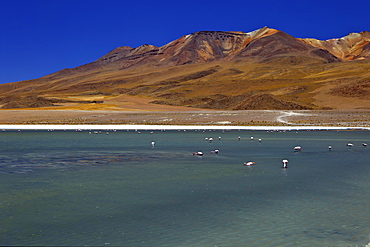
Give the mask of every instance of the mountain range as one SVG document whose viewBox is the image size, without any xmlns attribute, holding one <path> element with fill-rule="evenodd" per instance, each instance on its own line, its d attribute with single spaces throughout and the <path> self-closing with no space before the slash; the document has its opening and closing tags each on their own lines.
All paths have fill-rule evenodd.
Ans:
<svg viewBox="0 0 370 247">
<path fill-rule="evenodd" d="M 351 33 L 343 37 L 323 41 L 311 38 L 296 38 L 279 30 L 265 27 L 251 32 L 199 31 L 179 38 L 160 47 L 146 44 L 135 48 L 124 46 L 115 49 L 93 62 L 74 68 L 61 70 L 37 79 L 9 83 L 0 85 L 0 105 L 2 109 L 21 108 L 31 108 L 66 109 L 71 106 L 75 109 L 109 109 L 118 110 L 126 109 L 131 100 L 144 100 L 155 109 L 157 105 L 178 106 L 220 110 L 277 109 L 363 109 L 370 108 L 370 32 Z"/>
</svg>

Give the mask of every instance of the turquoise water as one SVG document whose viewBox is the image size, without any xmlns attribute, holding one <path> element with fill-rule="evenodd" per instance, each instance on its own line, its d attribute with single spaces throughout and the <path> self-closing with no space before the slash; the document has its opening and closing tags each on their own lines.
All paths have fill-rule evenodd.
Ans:
<svg viewBox="0 0 370 247">
<path fill-rule="evenodd" d="M 0 245 L 117 246 L 364 246 L 370 242 L 370 147 L 362 147 L 363 142 L 370 142 L 370 131 L 292 131 L 280 132 L 250 131 L 187 131 L 139 131 L 121 131 L 97 134 L 87 132 L 63 131 L 48 132 L 44 131 L 0 132 Z M 282 159 L 289 159 L 288 169 L 282 169 Z M 251 167 L 242 166 L 246 161 L 254 161 L 255 165 Z M 293 148 L 297 145 L 302 146 L 302 152 L 294 153 Z M 199 151 L 205 152 L 203 156 L 191 155 Z M 349 141 L 355 144 L 352 148 L 345 146 Z M 210 154 L 214 149 L 220 149 L 219 154 Z M 214 141 L 205 141 L 212 136 Z M 330 144 L 333 151 L 327 151 Z M 150 145 L 155 140 L 155 146 Z"/>
</svg>

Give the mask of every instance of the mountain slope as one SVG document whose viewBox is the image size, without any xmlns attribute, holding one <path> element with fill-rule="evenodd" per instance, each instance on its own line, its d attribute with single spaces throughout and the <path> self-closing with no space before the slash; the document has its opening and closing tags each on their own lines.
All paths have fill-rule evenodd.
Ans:
<svg viewBox="0 0 370 247">
<path fill-rule="evenodd" d="M 85 110 L 86 105 L 94 104 L 94 109 L 124 109 L 127 103 L 119 99 L 126 95 L 150 99 L 154 110 L 157 104 L 215 109 L 243 110 L 248 109 L 339 109 L 370 108 L 370 37 L 369 32 L 353 33 L 342 38 L 323 41 L 312 39 L 297 39 L 281 31 L 265 27 L 249 33 L 238 32 L 202 31 L 183 36 L 161 47 L 144 45 L 134 48 L 125 46 L 117 48 L 91 63 L 74 68 L 62 70 L 38 79 L 11 83 L 0 85 L 0 106 L 6 108 L 48 107 L 54 109 L 73 105 Z"/>
<path fill-rule="evenodd" d="M 370 58 L 370 32 L 365 31 L 360 33 L 352 33 L 342 38 L 336 39 L 331 39 L 324 41 L 313 39 L 299 39 L 303 42 L 312 46 L 329 51 L 332 54 L 343 61 L 347 61 L 363 59 Z"/>
</svg>

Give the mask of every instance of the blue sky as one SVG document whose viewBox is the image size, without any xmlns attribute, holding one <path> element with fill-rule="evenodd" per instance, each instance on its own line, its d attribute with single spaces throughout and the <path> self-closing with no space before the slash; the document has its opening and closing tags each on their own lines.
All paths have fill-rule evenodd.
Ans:
<svg viewBox="0 0 370 247">
<path fill-rule="evenodd" d="M 202 0 L 172 1 L 158 0 L 154 1 L 100 0 L 0 0 L 0 83 L 38 78 L 65 68 L 71 68 L 94 61 L 116 47 L 123 46 L 137 47 L 143 44 L 149 44 L 161 46 L 184 35 L 203 30 L 216 31 L 238 31 L 249 32 L 265 26 L 280 30 L 298 38 L 315 38 L 323 40 L 342 37 L 352 32 L 370 31 L 370 0 L 353 0 L 349 1 L 337 0 L 251 0 L 207 1 Z"/>
</svg>

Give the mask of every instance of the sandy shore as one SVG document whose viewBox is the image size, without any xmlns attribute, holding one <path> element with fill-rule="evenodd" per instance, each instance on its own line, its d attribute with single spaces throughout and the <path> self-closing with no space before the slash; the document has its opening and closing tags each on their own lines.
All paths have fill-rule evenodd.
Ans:
<svg viewBox="0 0 370 247">
<path fill-rule="evenodd" d="M 370 130 L 370 127 L 344 127 L 322 126 L 297 126 L 293 127 L 283 126 L 231 126 L 209 125 L 206 126 L 202 125 L 190 125 L 192 126 L 186 125 L 0 125 L 0 129 L 5 130 L 74 130 L 78 131 L 89 130 L 266 130 L 332 130 Z"/>
<path fill-rule="evenodd" d="M 364 110 L 356 110 L 296 111 L 262 110 L 222 111 L 203 110 L 185 111 L 113 111 L 105 110 L 99 111 L 65 110 L 0 110 L 0 124 L 5 125 L 73 125 L 77 126 L 94 125 L 113 125 L 117 126 L 124 125 L 153 125 L 157 126 L 168 125 L 180 126 L 184 125 L 195 126 L 205 126 L 208 128 L 212 126 L 223 126 L 228 129 L 231 126 L 243 126 L 256 128 L 256 126 L 287 127 L 294 128 L 298 126 L 305 126 L 311 128 L 315 126 L 328 127 L 344 127 L 365 128 L 370 127 L 370 109 Z"/>
</svg>

